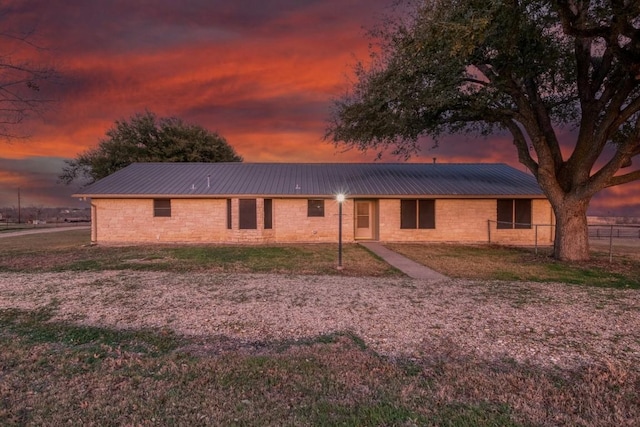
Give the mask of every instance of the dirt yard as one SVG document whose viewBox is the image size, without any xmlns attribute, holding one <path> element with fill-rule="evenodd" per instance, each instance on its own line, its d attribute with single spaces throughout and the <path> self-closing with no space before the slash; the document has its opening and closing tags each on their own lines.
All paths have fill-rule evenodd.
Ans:
<svg viewBox="0 0 640 427">
<path fill-rule="evenodd" d="M 436 283 L 400 278 L 358 278 L 313 276 L 106 271 L 102 272 L 28 273 L 0 273 L 0 308 L 31 309 L 50 306 L 56 310 L 56 319 L 88 325 L 122 328 L 165 328 L 190 336 L 225 336 L 243 344 L 301 339 L 338 331 L 350 331 L 361 337 L 370 348 L 390 357 L 419 358 L 444 345 L 483 359 L 508 358 L 543 366 L 573 367 L 591 363 L 618 362 L 640 364 L 640 292 L 559 284 L 488 282 L 453 280 Z"/>
</svg>

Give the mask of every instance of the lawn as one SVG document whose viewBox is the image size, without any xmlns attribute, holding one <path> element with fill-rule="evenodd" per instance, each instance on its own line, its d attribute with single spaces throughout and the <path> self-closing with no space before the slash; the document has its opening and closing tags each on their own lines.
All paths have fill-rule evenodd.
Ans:
<svg viewBox="0 0 640 427">
<path fill-rule="evenodd" d="M 119 270 L 239 273 L 257 272 L 264 273 L 364 276 L 397 276 L 402 274 L 358 245 L 346 244 L 343 249 L 343 261 L 345 268 L 340 271 L 336 269 L 338 254 L 337 244 L 252 246 L 194 245 L 159 245 L 114 247 L 89 245 L 90 234 L 88 230 L 73 230 L 53 233 L 6 237 L 0 241 L 0 271 L 14 272 L 85 271 Z"/>
<path fill-rule="evenodd" d="M 342 271 L 337 270 L 337 244 L 253 246 L 193 245 L 158 245 L 114 247 L 89 245 L 89 230 L 74 230 L 46 234 L 38 234 L 3 238 L 0 247 L 0 271 L 31 271 L 35 272 L 58 271 L 91 271 L 116 270 L 247 273 L 251 272 L 268 273 L 389 277 L 403 275 L 360 246 L 352 244 L 344 245 L 343 263 L 345 267 Z M 640 285 L 640 246 L 617 244 L 612 262 L 609 262 L 607 242 L 596 241 L 592 246 L 593 260 L 582 263 L 563 263 L 550 258 L 550 248 L 542 248 L 536 255 L 532 248 L 519 248 L 489 245 L 423 244 L 387 244 L 390 248 L 449 277 L 462 279 L 555 282 L 595 286 L 639 289 Z"/>
<path fill-rule="evenodd" d="M 550 257 L 551 250 L 547 248 L 540 249 L 537 255 L 532 248 L 520 248 L 491 245 L 423 244 L 388 244 L 389 248 L 400 253 L 449 277 L 476 280 L 497 280 L 520 281 L 555 282 L 593 286 L 640 289 L 640 259 L 638 255 L 640 247 L 617 245 L 615 258 L 609 263 L 608 248 L 602 245 L 593 245 L 592 260 L 578 263 L 560 262 Z"/>
<path fill-rule="evenodd" d="M 357 245 L 345 245 L 344 270 L 336 270 L 336 245 L 248 246 L 175 245 L 124 247 L 89 246 L 87 230 L 63 232 L 0 239 L 0 275 L 8 292 L 0 296 L 0 425 L 267 425 L 426 426 L 638 425 L 640 420 L 640 374 L 638 370 L 637 298 L 634 289 L 585 289 L 585 284 L 613 288 L 637 288 L 640 271 L 631 251 L 610 265 L 604 252 L 587 264 L 563 264 L 528 250 L 487 246 L 426 245 L 392 245 L 397 250 L 456 279 L 456 283 L 416 284 Z M 412 312 L 419 313 L 427 344 L 420 357 L 383 354 L 350 329 L 296 338 L 245 340 L 241 334 L 180 334 L 170 326 L 129 328 L 109 323 L 89 325 L 81 322 L 101 304 L 99 316 L 128 308 L 119 320 L 145 310 L 143 295 L 150 295 L 169 312 L 174 304 L 192 312 L 196 300 L 183 300 L 185 294 L 209 301 L 205 308 L 230 322 L 265 324 L 244 317 L 265 308 L 279 307 L 271 318 L 312 310 L 330 290 L 333 297 L 351 292 L 328 316 L 353 313 L 353 319 L 392 315 L 411 320 Z M 549 349 L 560 353 L 586 346 L 574 337 L 602 333 L 592 341 L 620 347 L 621 358 L 607 357 L 569 367 L 518 361 L 500 354 L 489 357 L 442 334 L 479 323 L 483 316 L 473 308 L 485 305 L 504 309 L 469 334 L 509 347 L 548 341 Z M 172 299 L 163 294 L 173 283 L 135 283 L 138 274 L 162 276 L 173 272 L 188 277 L 213 277 L 209 281 L 183 283 L 185 291 Z M 565 317 L 580 307 L 580 316 L 608 314 L 629 321 L 613 327 L 581 329 Z M 341 286 L 324 285 L 321 277 L 306 280 L 320 290 L 315 295 L 286 284 L 301 285 L 297 275 L 325 275 L 342 280 Z M 289 280 L 269 295 L 257 286 L 264 272 L 287 276 Z M 537 322 L 521 328 L 536 310 L 561 319 L 557 326 L 536 330 Z M 77 299 L 84 315 L 60 317 L 66 296 Z M 40 289 L 27 286 L 39 276 L 62 278 L 63 283 L 45 283 Z M 251 283 L 229 280 L 236 273 L 260 273 Z M 581 287 L 550 284 L 530 287 L 518 281 L 581 283 Z M 81 285 L 74 279 L 82 273 L 92 279 Z M 93 277 L 108 270 L 120 270 L 103 279 Z M 293 321 L 283 321 L 282 331 L 296 328 Z M 374 323 L 371 328 L 383 330 L 394 323 Z M 455 304 L 468 304 L 452 319 Z M 362 279 L 363 286 L 347 289 L 347 284 Z M 480 282 L 459 283 L 466 277 Z M 494 339 L 500 328 L 510 329 Z M 458 290 L 448 294 L 445 289 L 456 286 Z M 429 301 L 430 316 L 423 315 Z"/>
</svg>

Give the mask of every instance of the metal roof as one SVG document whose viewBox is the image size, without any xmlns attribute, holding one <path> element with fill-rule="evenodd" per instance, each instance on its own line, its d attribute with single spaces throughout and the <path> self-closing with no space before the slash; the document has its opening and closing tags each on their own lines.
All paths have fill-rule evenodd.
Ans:
<svg viewBox="0 0 640 427">
<path fill-rule="evenodd" d="M 182 197 L 243 196 L 249 195 L 302 197 L 307 196 L 330 197 L 340 193 L 353 197 L 434 196 L 454 197 L 519 196 L 544 197 L 534 177 L 505 164 L 405 163 L 135 163 L 79 191 L 74 197 L 111 197 L 161 196 Z"/>
</svg>

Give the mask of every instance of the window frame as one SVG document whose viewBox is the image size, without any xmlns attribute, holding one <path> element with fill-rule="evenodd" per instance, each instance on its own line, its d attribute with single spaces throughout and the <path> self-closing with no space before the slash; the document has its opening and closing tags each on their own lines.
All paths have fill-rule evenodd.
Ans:
<svg viewBox="0 0 640 427">
<path fill-rule="evenodd" d="M 263 223 L 264 229 L 273 229 L 273 199 L 263 199 Z"/>
<path fill-rule="evenodd" d="M 307 217 L 325 217 L 325 199 L 307 199 Z"/>
<path fill-rule="evenodd" d="M 400 229 L 436 229 L 435 212 L 435 199 L 400 199 Z"/>
<path fill-rule="evenodd" d="M 400 229 L 417 229 L 418 222 L 417 221 L 417 214 L 418 204 L 416 199 L 400 199 Z"/>
<path fill-rule="evenodd" d="M 239 229 L 244 230 L 253 230 L 257 229 L 257 199 L 239 199 Z"/>
<path fill-rule="evenodd" d="M 232 199 L 226 199 L 226 211 L 227 229 L 230 230 L 232 229 Z"/>
<path fill-rule="evenodd" d="M 533 225 L 533 206 L 532 199 L 497 199 L 496 208 L 497 209 L 496 224 L 496 229 L 532 229 Z"/>
<path fill-rule="evenodd" d="M 156 199 L 153 199 L 153 217 L 166 217 L 170 218 L 172 215 L 172 206 L 171 199 L 167 198 L 160 198 Z"/>
<path fill-rule="evenodd" d="M 435 199 L 418 199 L 418 229 L 435 229 Z"/>
</svg>

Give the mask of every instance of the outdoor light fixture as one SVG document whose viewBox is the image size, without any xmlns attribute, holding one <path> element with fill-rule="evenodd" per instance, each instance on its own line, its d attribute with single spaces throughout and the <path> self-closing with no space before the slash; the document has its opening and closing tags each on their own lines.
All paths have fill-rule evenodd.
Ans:
<svg viewBox="0 0 640 427">
<path fill-rule="evenodd" d="M 338 209 L 339 207 L 338 216 L 339 220 L 338 235 L 338 265 L 337 270 L 343 270 L 342 261 L 342 211 L 343 203 L 345 200 L 345 195 L 341 193 L 336 195 L 336 199 L 338 203 Z"/>
</svg>

